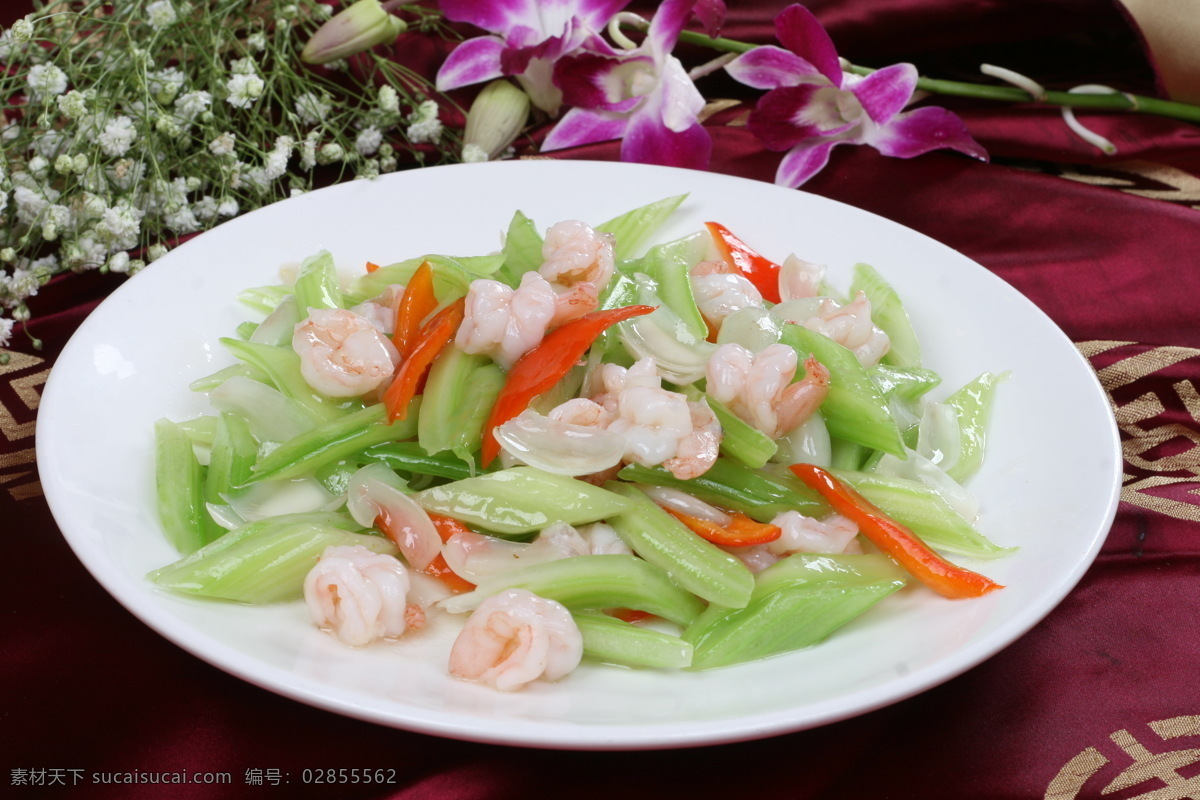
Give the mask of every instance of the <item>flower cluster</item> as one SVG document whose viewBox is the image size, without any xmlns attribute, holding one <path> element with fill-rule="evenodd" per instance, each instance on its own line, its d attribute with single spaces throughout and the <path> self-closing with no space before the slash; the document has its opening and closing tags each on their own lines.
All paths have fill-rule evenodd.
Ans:
<svg viewBox="0 0 1200 800">
<path fill-rule="evenodd" d="M 443 160 L 460 149 L 456 132 L 442 129 L 432 84 L 375 53 L 313 67 L 301 57 L 302 48 L 335 10 L 315 0 L 218 0 L 202 3 L 174 0 L 112 4 L 95 0 L 37 3 L 34 12 L 0 33 L 0 327 L 0 346 L 8 343 L 14 324 L 30 318 L 29 299 L 55 274 L 70 271 L 134 272 L 185 237 L 239 214 L 321 184 L 353 177 L 371 177 L 432 158 Z M 398 16 L 387 15 L 392 40 L 407 26 Z"/>
</svg>

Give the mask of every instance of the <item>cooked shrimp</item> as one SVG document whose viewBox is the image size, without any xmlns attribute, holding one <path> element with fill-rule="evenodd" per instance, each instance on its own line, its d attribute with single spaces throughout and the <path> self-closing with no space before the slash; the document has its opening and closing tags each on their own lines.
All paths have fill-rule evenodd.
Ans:
<svg viewBox="0 0 1200 800">
<path fill-rule="evenodd" d="M 707 388 L 716 400 L 724 404 L 740 418 L 773 438 L 777 438 L 803 423 L 820 405 L 828 391 L 829 374 L 826 368 L 810 356 L 805 362 L 806 376 L 793 384 L 798 359 L 793 348 L 782 344 L 773 344 L 756 354 L 735 343 L 725 343 L 716 349 L 707 367 Z"/>
<path fill-rule="evenodd" d="M 503 691 L 514 691 L 539 678 L 557 680 L 573 670 L 582 658 L 582 636 L 569 611 L 561 604 L 521 589 L 509 589 L 484 600 L 468 619 L 452 647 L 449 659 L 449 672 L 456 677 L 486 684 Z"/>
<path fill-rule="evenodd" d="M 781 265 L 778 281 L 779 292 L 782 301 L 819 296 L 821 283 L 825 274 L 825 266 L 816 264 L 802 260 L 790 253 Z"/>
<path fill-rule="evenodd" d="M 556 312 L 556 295 L 549 283 L 535 272 L 526 272 L 517 290 L 495 280 L 479 279 L 471 282 L 465 301 L 464 319 L 456 335 L 456 345 L 467 354 L 488 354 L 507 370 L 526 352 L 540 343 Z"/>
<path fill-rule="evenodd" d="M 722 261 L 702 261 L 691 269 L 690 276 L 694 297 L 702 316 L 711 328 L 718 330 L 726 317 L 739 310 L 749 307 L 762 307 L 763 301 L 761 294 L 752 282 Z"/>
<path fill-rule="evenodd" d="M 871 305 L 864 292 L 859 291 L 851 302 L 843 306 L 831 299 L 822 300 L 817 314 L 805 320 L 796 320 L 806 327 L 830 338 L 854 352 L 861 364 L 868 366 L 875 364 L 890 349 L 890 341 L 886 333 L 873 324 L 871 317 Z"/>
<path fill-rule="evenodd" d="M 423 613 L 419 607 L 412 609 L 406 599 L 410 588 L 409 576 L 403 564 L 393 556 L 376 553 L 362 546 L 327 546 L 315 567 L 307 574 L 304 584 L 304 597 L 314 623 L 321 628 L 329 630 L 348 646 L 364 646 L 380 639 L 400 637 L 414 620 L 423 620 Z"/>
<path fill-rule="evenodd" d="M 777 555 L 785 555 L 797 552 L 838 554 L 850 552 L 862 552 L 857 542 L 858 527 L 852 520 L 838 514 L 832 514 L 822 519 L 811 518 L 793 510 L 780 513 L 773 518 L 771 523 L 781 528 L 782 532 L 780 538 L 765 545 L 769 551 Z"/>
<path fill-rule="evenodd" d="M 292 339 L 293 350 L 300 356 L 301 373 L 308 385 L 318 392 L 333 397 L 356 397 L 378 388 L 391 378 L 400 360 L 399 354 L 390 340 L 367 319 L 344 309 L 310 309 L 308 318 L 297 324 Z"/>
<path fill-rule="evenodd" d="M 614 528 L 602 521 L 579 527 L 578 532 L 587 545 L 589 554 L 631 554 L 632 550 L 619 536 Z"/>
<path fill-rule="evenodd" d="M 661 464 L 675 477 L 684 481 L 703 475 L 716 461 L 722 436 L 722 429 L 715 415 L 706 403 L 688 401 L 688 407 L 691 415 L 692 431 L 679 441 L 675 456 L 666 460 Z"/>
<path fill-rule="evenodd" d="M 543 263 L 537 272 L 550 283 L 569 288 L 583 282 L 591 283 L 597 292 L 606 286 L 615 269 L 614 252 L 614 237 L 607 233 L 599 233 L 583 222 L 572 220 L 557 223 L 548 229 L 543 246 Z"/>
</svg>

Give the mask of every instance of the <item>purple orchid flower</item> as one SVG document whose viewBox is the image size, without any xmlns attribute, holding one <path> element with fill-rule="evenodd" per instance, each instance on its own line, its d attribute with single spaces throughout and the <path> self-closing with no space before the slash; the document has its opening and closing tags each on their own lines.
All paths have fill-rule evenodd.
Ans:
<svg viewBox="0 0 1200 800">
<path fill-rule="evenodd" d="M 697 119 L 706 102 L 681 64 L 671 53 L 698 0 L 665 0 L 656 11 L 642 45 L 624 50 L 594 48 L 559 60 L 554 69 L 554 82 L 562 89 L 564 102 L 572 107 L 544 140 L 541 150 L 545 151 L 621 138 L 620 156 L 622 160 L 702 169 L 707 166 L 712 147 L 711 137 Z"/>
<path fill-rule="evenodd" d="M 802 5 L 790 5 L 775 18 L 777 37 L 785 49 L 768 45 L 750 50 L 726 65 L 726 69 L 737 81 L 754 88 L 768 90 L 749 117 L 748 127 L 769 149 L 786 152 L 776 173 L 776 184 L 797 188 L 826 166 L 833 148 L 842 144 L 867 144 L 887 156 L 910 158 L 935 149 L 949 148 L 986 161 L 988 153 L 972 138 L 961 118 L 941 107 L 923 107 L 903 112 L 912 99 L 919 74 L 912 64 L 895 64 L 863 77 L 843 71 L 835 47 L 816 17 Z"/>
<path fill-rule="evenodd" d="M 442 92 L 506 76 L 514 76 L 530 96 L 535 106 L 555 116 L 562 101 L 561 91 L 553 84 L 552 75 L 555 62 L 588 44 L 607 47 L 598 33 L 616 13 L 622 10 L 631 0 L 440 0 L 440 8 L 447 19 L 472 24 L 492 34 L 466 40 L 452 51 L 437 73 L 436 88 Z"/>
</svg>

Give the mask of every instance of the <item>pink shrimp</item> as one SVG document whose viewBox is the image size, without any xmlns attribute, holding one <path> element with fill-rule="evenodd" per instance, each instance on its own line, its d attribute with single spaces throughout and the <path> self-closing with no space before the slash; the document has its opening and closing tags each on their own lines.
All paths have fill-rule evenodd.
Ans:
<svg viewBox="0 0 1200 800">
<path fill-rule="evenodd" d="M 802 424 L 822 403 L 828 391 L 829 371 L 813 357 L 805 360 L 806 376 L 793 384 L 797 363 L 797 356 L 792 348 L 782 344 L 771 345 L 756 354 L 735 343 L 719 345 L 710 360 L 707 369 L 707 388 L 714 398 L 726 405 L 742 419 L 773 438 L 777 438 Z"/>
<path fill-rule="evenodd" d="M 583 282 L 591 283 L 597 291 L 607 285 L 615 269 L 614 250 L 614 237 L 607 233 L 599 233 L 583 222 L 571 219 L 557 223 L 548 229 L 543 246 L 543 262 L 538 273 L 549 282 L 568 288 Z"/>
<path fill-rule="evenodd" d="M 330 397 L 358 397 L 376 389 L 390 380 L 400 360 L 399 353 L 389 339 L 367 319 L 344 309 L 310 309 L 309 317 L 296 325 L 292 339 L 292 348 L 299 355 L 302 376 L 311 388 Z"/>
<path fill-rule="evenodd" d="M 800 322 L 806 327 L 830 338 L 854 352 L 861 364 L 868 366 L 875 364 L 890 349 L 890 340 L 886 333 L 873 324 L 871 317 L 871 305 L 864 292 L 859 291 L 851 302 L 843 306 L 828 298 L 822 301 L 816 315 Z"/>
<path fill-rule="evenodd" d="M 723 261 L 702 261 L 690 270 L 691 283 L 696 302 L 703 318 L 712 329 L 719 330 L 725 318 L 742 308 L 763 306 L 763 298 L 755 285 Z"/>
<path fill-rule="evenodd" d="M 485 599 L 468 619 L 453 645 L 449 658 L 449 672 L 457 678 L 479 682 L 507 692 L 518 689 L 539 678 L 556 681 L 576 668 L 582 657 L 582 637 L 569 611 L 561 604 L 521 589 L 509 589 Z"/>
<path fill-rule="evenodd" d="M 324 629 L 328 629 L 342 641 L 350 646 L 364 646 L 380 639 L 399 637 L 418 620 L 423 625 L 424 615 L 420 608 L 412 609 L 406 599 L 410 588 L 410 580 L 404 565 L 393 556 L 376 553 L 361 545 L 327 547 L 316 565 L 307 575 L 304 584 L 304 597 L 314 623 Z"/>
</svg>

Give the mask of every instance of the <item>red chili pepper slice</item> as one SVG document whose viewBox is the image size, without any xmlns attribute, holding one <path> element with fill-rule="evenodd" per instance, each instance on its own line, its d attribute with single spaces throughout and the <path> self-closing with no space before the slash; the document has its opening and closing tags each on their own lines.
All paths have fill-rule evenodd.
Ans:
<svg viewBox="0 0 1200 800">
<path fill-rule="evenodd" d="M 379 264 L 367 260 L 365 267 L 367 274 L 372 273 L 376 271 L 380 268 Z"/>
<path fill-rule="evenodd" d="M 773 303 L 780 303 L 779 282 L 780 265 L 763 256 L 753 249 L 720 223 L 707 221 L 706 225 L 724 259 L 733 266 L 756 287 L 764 299 Z"/>
<path fill-rule="evenodd" d="M 541 343 L 523 355 L 513 366 L 487 420 L 481 451 L 482 465 L 486 468 L 499 452 L 500 446 L 493 433 L 495 428 L 524 411 L 532 400 L 555 385 L 584 355 L 595 340 L 610 326 L 624 320 L 649 313 L 655 310 L 654 306 L 634 305 L 613 309 L 593 312 L 565 324 L 548 333 Z"/>
<path fill-rule="evenodd" d="M 731 522 L 724 526 L 712 521 L 692 516 L 670 508 L 663 509 L 679 520 L 696 534 L 710 542 L 723 546 L 740 547 L 764 544 L 779 539 L 783 532 L 779 526 L 758 522 L 738 512 L 727 512 L 731 518 Z"/>
<path fill-rule="evenodd" d="M 465 300 L 460 298 L 434 316 L 421 328 L 402 361 L 395 377 L 385 393 L 383 399 L 390 421 L 406 419 L 409 404 L 417 392 L 430 366 L 439 353 L 452 341 L 464 316 Z"/>
<path fill-rule="evenodd" d="M 474 589 L 475 585 L 453 571 L 446 562 L 443 555 L 439 553 L 429 565 L 423 571 L 437 578 L 454 592 L 459 593 L 470 591 Z M 433 513 L 427 512 L 444 543 L 453 535 L 460 532 L 471 532 L 470 528 L 458 520 Z"/>
<path fill-rule="evenodd" d="M 821 467 L 809 464 L 794 464 L 789 469 L 807 485 L 818 492 L 839 513 L 855 522 L 861 532 L 873 543 L 929 588 L 949 598 L 965 598 L 978 597 L 1003 587 L 982 575 L 950 563 L 939 556 L 919 539 L 911 530 L 890 518 L 855 490 Z"/>
<path fill-rule="evenodd" d="M 432 267 L 428 261 L 424 261 L 415 272 L 402 293 L 396 305 L 394 330 L 392 340 L 403 359 L 407 357 L 416 340 L 422 324 L 426 317 L 437 308 L 438 302 L 434 293 Z"/>
</svg>

